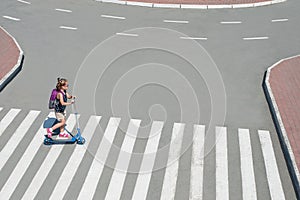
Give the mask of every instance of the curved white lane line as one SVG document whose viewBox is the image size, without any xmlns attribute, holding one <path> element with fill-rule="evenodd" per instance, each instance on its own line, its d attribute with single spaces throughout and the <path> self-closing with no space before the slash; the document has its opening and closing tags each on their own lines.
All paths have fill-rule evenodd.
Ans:
<svg viewBox="0 0 300 200">
<path fill-rule="evenodd" d="M 139 34 L 135 34 L 123 33 L 116 33 L 116 35 L 126 36 L 130 36 L 137 37 L 138 35 Z"/>
<path fill-rule="evenodd" d="M 73 11 L 70 10 L 62 9 L 58 8 L 54 9 L 57 11 L 71 13 Z"/>
<path fill-rule="evenodd" d="M 32 4 L 29 2 L 21 0 L 17 0 L 18 2 L 26 4 Z"/>
<path fill-rule="evenodd" d="M 190 22 L 188 21 L 184 21 L 170 20 L 164 20 L 165 23 L 181 23 L 186 24 Z"/>
<path fill-rule="evenodd" d="M 194 40 L 207 40 L 207 38 L 205 37 L 180 37 L 180 39 Z"/>
<path fill-rule="evenodd" d="M 118 19 L 124 20 L 127 18 L 118 16 L 108 15 L 101 15 L 101 17 L 105 18 Z"/>
<path fill-rule="evenodd" d="M 243 38 L 243 40 L 265 40 L 270 38 L 268 37 L 246 37 L 248 38 Z"/>
<path fill-rule="evenodd" d="M 272 22 L 285 22 L 289 20 L 287 19 L 276 19 L 272 20 Z"/>
<path fill-rule="evenodd" d="M 16 21 L 20 21 L 20 19 L 9 16 L 3 16 L 3 18 L 4 18 Z"/>
<path fill-rule="evenodd" d="M 77 30 L 77 28 L 75 27 L 61 26 L 58 28 L 64 29 L 73 30 Z"/>
</svg>

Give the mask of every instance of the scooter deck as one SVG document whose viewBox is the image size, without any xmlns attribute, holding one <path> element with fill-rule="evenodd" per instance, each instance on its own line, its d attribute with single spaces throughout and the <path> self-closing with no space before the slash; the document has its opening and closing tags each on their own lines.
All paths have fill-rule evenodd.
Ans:
<svg viewBox="0 0 300 200">
<path fill-rule="evenodd" d="M 55 144 L 73 144 L 77 142 L 75 141 L 77 141 L 75 137 L 73 137 L 69 139 L 53 139 L 46 137 L 45 136 L 44 143 L 44 144 L 48 145 Z"/>
</svg>

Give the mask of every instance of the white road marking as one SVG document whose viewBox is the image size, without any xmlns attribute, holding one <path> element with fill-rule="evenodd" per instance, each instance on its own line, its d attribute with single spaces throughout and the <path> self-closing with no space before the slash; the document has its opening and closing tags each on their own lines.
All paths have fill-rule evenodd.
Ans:
<svg viewBox="0 0 300 200">
<path fill-rule="evenodd" d="M 106 18 L 116 19 L 120 19 L 123 20 L 127 18 L 118 16 L 106 15 L 101 15 L 101 17 Z"/>
<path fill-rule="evenodd" d="M 4 108 L 0 107 L 0 111 L 2 111 L 2 109 Z"/>
<path fill-rule="evenodd" d="M 239 21 L 223 21 L 219 23 L 223 24 L 240 24 L 243 22 Z"/>
<path fill-rule="evenodd" d="M 272 22 L 285 22 L 289 20 L 287 19 L 276 19 L 272 20 Z"/>
<path fill-rule="evenodd" d="M 270 38 L 268 37 L 246 37 L 248 38 L 243 38 L 243 40 L 265 40 Z"/>
<path fill-rule="evenodd" d="M 23 155 L 10 175 L 7 181 L 0 191 L 0 199 L 9 199 L 12 194 L 17 186 L 17 185 L 25 173 L 31 162 L 35 156 L 44 139 L 45 130 L 43 127 L 43 123 L 33 138 Z M 55 117 L 53 112 L 52 112 L 47 116 L 50 117 Z M 42 172 L 41 175 L 45 175 Z"/>
<path fill-rule="evenodd" d="M 167 163 L 169 164 L 166 168 L 161 195 L 161 200 L 167 200 L 174 199 L 176 190 L 176 185 L 178 173 L 179 160 L 181 149 L 182 140 L 184 131 L 184 126 L 186 125 L 179 123 L 174 123 L 172 137 L 170 144 L 169 154 Z"/>
<path fill-rule="evenodd" d="M 120 118 L 110 118 L 109 122 L 106 129 L 100 144 L 98 148 L 91 166 L 87 175 L 84 183 L 77 199 L 81 200 L 92 199 L 96 190 L 98 181 L 99 181 L 101 175 L 105 164 L 100 161 L 106 161 L 107 158 L 112 145 L 120 122 Z"/>
<path fill-rule="evenodd" d="M 251 144 L 249 130 L 247 129 L 238 129 L 239 142 L 240 152 L 241 169 L 242 183 L 242 188 L 243 200 L 255 200 L 257 199 L 256 192 L 256 186 L 254 173 L 253 164 L 253 160 Z"/>
<path fill-rule="evenodd" d="M 62 150 L 64 146 L 65 145 L 53 145 L 47 155 L 40 167 L 38 171 L 35 174 L 35 175 L 26 191 L 22 198 L 23 199 L 34 199 L 44 181 L 47 177 L 50 171 L 54 165 Z M 76 123 L 75 115 L 71 114 L 68 119 L 66 123 L 69 131 L 72 131 Z M 26 171 L 26 168 L 23 168 L 24 172 Z M 40 139 L 40 143 L 44 140 Z M 39 133 L 39 134 L 43 136 L 43 134 Z M 34 153 L 32 156 L 34 157 Z"/>
<path fill-rule="evenodd" d="M 128 168 L 132 152 L 136 139 L 141 120 L 133 119 L 131 119 L 129 124 L 128 129 L 121 147 L 117 162 L 115 168 L 115 169 L 112 175 L 107 191 L 105 198 L 106 200 L 119 199 L 120 199 L 127 172 L 126 172 Z M 124 171 L 120 171 L 117 169 L 124 169 Z"/>
<path fill-rule="evenodd" d="M 3 118 L 0 122 L 0 137 L 6 129 L 17 115 L 21 110 L 19 109 L 10 109 L 10 110 Z"/>
<path fill-rule="evenodd" d="M 137 37 L 138 35 L 139 34 L 135 34 L 123 33 L 116 33 L 116 35 L 126 36 L 130 36 Z"/>
<path fill-rule="evenodd" d="M 150 134 L 149 136 L 155 135 L 153 137 L 149 137 L 142 161 L 140 171 L 143 173 L 139 173 L 135 186 L 132 198 L 132 200 L 144 200 L 146 199 L 149 186 L 153 168 L 156 156 L 156 154 L 159 142 L 161 136 L 161 132 L 163 127 L 163 122 L 158 121 L 154 121 L 151 128 Z"/>
<path fill-rule="evenodd" d="M 204 150 L 205 130 L 205 126 L 201 125 L 194 125 L 194 133 L 193 140 L 192 153 L 191 168 L 190 183 L 190 187 L 189 200 L 202 200 L 203 198 L 203 177 L 204 157 Z"/>
<path fill-rule="evenodd" d="M 228 173 L 228 165 L 227 144 L 227 131 L 226 127 L 216 127 L 216 199 L 229 200 L 229 192 Z"/>
<path fill-rule="evenodd" d="M 20 21 L 20 19 L 9 16 L 3 16 L 3 18 L 4 18 L 16 21 Z"/>
<path fill-rule="evenodd" d="M 49 199 L 58 200 L 63 198 L 74 176 L 82 160 L 94 133 L 99 122 L 101 118 L 100 116 L 91 116 L 84 130 L 83 129 L 83 133 L 87 133 L 83 136 L 87 142 L 83 145 L 77 145 L 74 150 L 67 164 L 64 169 L 62 174 L 57 182 L 53 191 Z"/>
<path fill-rule="evenodd" d="M 8 142 L 6 143 L 4 148 L 1 150 L 0 155 L 0 161 L 1 159 L 0 166 L 0 171 L 16 148 L 20 142 L 26 134 L 29 128 L 30 128 L 34 121 L 40 113 L 40 111 L 30 111 L 28 114 L 17 129 L 12 135 Z"/>
<path fill-rule="evenodd" d="M 19 2 L 26 4 L 31 4 L 31 3 L 26 1 L 20 0 L 16 0 Z"/>
<path fill-rule="evenodd" d="M 64 26 L 60 26 L 59 28 L 64 29 L 73 30 L 77 30 L 77 28 L 75 27 Z"/>
<path fill-rule="evenodd" d="M 164 20 L 165 23 L 179 23 L 186 24 L 190 22 L 188 21 L 184 21 L 170 20 Z"/>
<path fill-rule="evenodd" d="M 70 10 L 62 9 L 58 8 L 54 9 L 57 11 L 71 13 L 73 11 Z"/>
<path fill-rule="evenodd" d="M 193 40 L 207 40 L 207 38 L 203 37 L 180 37 L 180 39 Z"/>
<path fill-rule="evenodd" d="M 271 197 L 272 200 L 284 200 L 285 198 L 284 192 L 282 186 L 276 160 L 275 154 L 274 154 L 272 142 L 269 131 L 259 130 L 258 129 L 258 133 L 261 145 L 266 171 L 269 188 Z"/>
</svg>

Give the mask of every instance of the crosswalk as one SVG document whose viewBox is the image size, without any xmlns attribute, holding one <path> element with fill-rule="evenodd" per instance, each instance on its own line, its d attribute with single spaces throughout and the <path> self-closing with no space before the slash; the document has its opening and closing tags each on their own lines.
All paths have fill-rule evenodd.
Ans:
<svg viewBox="0 0 300 200">
<path fill-rule="evenodd" d="M 55 166 L 61 173 L 47 199 L 65 199 L 67 192 L 84 161 L 91 145 L 97 145 L 90 165 L 77 193 L 76 199 L 91 199 L 96 198 L 96 192 L 99 185 L 106 184 L 107 189 L 102 198 L 109 200 L 120 199 L 126 187 L 126 181 L 132 153 L 134 153 L 134 146 L 138 137 L 141 123 L 140 119 L 130 119 L 123 141 L 108 183 L 101 182 L 101 176 L 105 173 L 106 161 L 110 159 L 110 153 L 122 118 L 110 117 L 102 134 L 97 129 L 104 116 L 90 116 L 82 132 L 86 140 L 85 145 L 74 145 L 68 161 L 61 165 L 57 165 L 66 145 L 53 145 L 42 152 L 44 146 L 43 142 L 45 131 L 43 124 L 37 124 L 37 120 L 45 116 L 54 117 L 54 112 L 44 113 L 36 110 L 24 111 L 20 109 L 5 109 L 0 107 L 0 111 L 3 117 L 0 122 L 0 140 L 5 136 L 9 135 L 9 140 L 0 146 L 0 177 L 5 177 L 5 180 L 0 180 L 0 199 L 13 199 L 21 188 L 19 185 L 34 161 L 42 153 L 46 153 L 31 179 L 22 190 L 20 199 L 35 199 L 43 187 L 48 187 L 44 184 Z M 131 192 L 131 199 L 137 200 L 150 199 L 149 189 L 161 138 L 164 133 L 163 128 L 165 124 L 161 121 L 153 121 L 139 168 L 140 172 L 136 172 L 136 180 L 134 188 Z M 180 159 L 186 124 L 182 123 L 173 123 L 172 134 L 167 157 L 164 176 L 161 183 L 160 200 L 176 199 L 176 191 L 179 187 Z M 189 183 L 188 195 L 190 200 L 199 200 L 204 199 L 204 187 L 207 181 L 204 177 L 205 159 L 205 125 L 194 124 L 193 129 L 193 139 L 191 147 L 190 172 L 190 177 L 186 177 Z M 243 200 L 251 200 L 258 199 L 257 193 L 256 176 L 254 168 L 253 146 L 250 137 L 251 133 L 249 129 L 238 128 L 237 132 L 239 151 L 240 167 L 242 195 Z M 215 199 L 231 199 L 229 184 L 229 165 L 228 161 L 230 156 L 228 149 L 229 144 L 227 127 L 215 127 L 215 195 Z M 269 131 L 259 129 L 256 133 L 259 141 L 266 173 L 265 174 L 269 190 L 270 199 L 285 199 L 285 194 L 283 188 Z M 38 127 L 29 144 L 23 150 L 21 158 L 10 166 L 15 156 L 14 152 L 18 151 L 24 138 L 28 136 L 28 132 L 33 126 Z M 75 116 L 71 114 L 67 120 L 68 129 L 73 130 L 76 124 Z M 21 119 L 17 117 L 20 113 L 26 113 L 24 117 L 15 129 L 9 129 L 13 122 Z M 98 145 L 91 142 L 92 138 L 99 135 L 103 136 Z M 5 174 L 4 168 L 11 168 L 11 174 Z"/>
</svg>

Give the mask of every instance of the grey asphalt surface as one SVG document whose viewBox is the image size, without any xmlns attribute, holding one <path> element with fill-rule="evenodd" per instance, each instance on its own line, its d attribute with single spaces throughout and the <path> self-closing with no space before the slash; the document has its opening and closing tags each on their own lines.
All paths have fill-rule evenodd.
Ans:
<svg viewBox="0 0 300 200">
<path fill-rule="evenodd" d="M 290 0 L 284 3 L 264 7 L 241 9 L 198 10 L 160 9 L 115 5 L 90 1 L 78 2 L 73 0 L 44 2 L 32 0 L 30 6 L 16 1 L 1 0 L 0 9 L 1 16 L 6 15 L 22 19 L 17 22 L 0 17 L 0 24 L 16 38 L 25 53 L 23 69 L 17 76 L 0 94 L 0 106 L 7 110 L 14 107 L 26 110 L 41 110 L 45 116 L 48 112 L 47 103 L 51 89 L 55 86 L 56 78 L 60 76 L 67 77 L 71 86 L 70 93 L 73 89 L 72 84 L 76 82 L 76 74 L 87 55 L 100 43 L 119 32 L 137 28 L 150 27 L 159 27 L 175 30 L 192 37 L 207 37 L 206 41 L 197 41 L 208 53 L 220 71 L 226 92 L 226 115 L 224 126 L 228 127 L 229 157 L 229 183 L 230 199 L 241 199 L 242 195 L 237 128 L 250 128 L 258 199 L 270 199 L 260 145 L 256 130 L 270 130 L 286 199 L 296 199 L 293 188 L 263 91 L 262 84 L 264 73 L 268 67 L 283 58 L 299 54 L 300 30 L 298 26 L 300 1 Z M 118 80 L 134 66 L 152 62 L 170 66 L 175 69 L 189 81 L 196 94 L 200 109 L 201 120 L 183 121 L 190 126 L 196 123 L 208 125 L 212 106 L 209 92 L 202 77 L 196 74 L 191 65 L 179 57 L 167 52 L 151 49 L 142 49 L 120 57 L 111 64 L 99 83 L 86 81 L 81 83 L 93 87 L 97 85 L 95 93 L 95 113 L 104 117 L 100 127 L 105 127 L 110 116 L 121 113 L 117 110 L 113 112 L 110 105 L 112 91 Z M 170 133 L 173 123 L 180 121 L 181 108 L 174 94 L 162 87 L 152 84 L 138 90 L 131 96 L 130 103 L 123 102 L 130 110 L 131 118 L 142 119 L 145 130 L 151 120 L 166 120 L 165 131 Z M 60 175 L 60 165 L 64 167 L 75 146 L 66 146 L 39 193 L 37 197 L 49 197 Z M 192 149 L 188 148 L 180 159 L 178 183 L 175 199 L 188 199 L 190 157 Z M 204 168 L 204 199 L 215 199 L 214 165 L 214 151 L 211 151 L 205 159 L 206 166 L 212 166 Z M 18 191 L 14 193 L 13 198 L 21 198 L 34 173 L 47 154 L 48 149 L 42 146 L 40 155 L 35 158 L 26 176 L 18 186 Z M 152 176 L 149 191 L 147 195 L 148 199 L 158 199 L 160 195 L 164 170 L 157 170 Z M 113 169 L 106 166 L 94 198 L 100 199 L 104 197 Z M 83 178 L 75 177 L 64 199 L 75 199 L 83 182 Z M 136 179 L 136 174 L 128 174 L 125 183 L 126 187 L 122 194 L 122 199 L 130 199 Z M 4 185 L 5 181 L 12 170 L 8 165 L 14 165 L 16 160 L 11 159 L 1 172 L 0 187 Z M 85 124 L 92 111 L 90 105 L 77 107 L 82 115 L 80 123 Z M 88 172 L 88 167 L 92 160 L 92 156 L 87 154 L 84 159 L 83 166 L 78 174 L 82 177 Z M 20 157 L 22 151 L 34 136 L 32 131 L 28 136 L 28 140 L 21 143 L 19 152 L 15 152 L 15 158 Z M 189 24 L 165 24 L 163 20 L 188 20 Z M 125 20 L 100 18 L 102 14 L 124 16 Z M 267 40 L 244 41 L 244 37 L 267 36 Z M 134 147 L 134 152 L 143 152 L 144 141 L 140 140 Z M 120 146 L 124 137 L 120 129 L 114 145 Z M 241 24 L 228 25 L 220 24 L 221 21 L 241 21 Z M 114 166 L 118 154 L 110 152 L 111 158 L 110 165 Z M 72 9 L 72 13 L 57 12 L 54 8 Z M 0 148 L 2 148 L 10 135 L 4 133 Z M 156 106 L 149 112 L 150 106 L 156 104 L 163 105 L 166 113 Z M 126 127 L 130 118 L 125 116 L 119 116 Z M 78 30 L 63 30 L 60 26 L 78 27 Z M 287 22 L 271 22 L 272 19 L 288 18 Z M 159 145 L 170 140 L 170 134 L 166 134 Z M 136 163 L 132 160 L 129 168 L 135 171 Z M 41 123 L 37 123 L 29 130 L 37 130 Z M 124 38 L 123 46 L 127 45 L 127 36 L 119 36 Z M 174 86 L 181 88 L 180 82 L 173 81 Z M 101 138 L 98 137 L 93 141 L 94 147 Z M 190 52 L 191 55 L 197 56 L 199 52 Z M 17 128 L 12 125 L 9 132 Z M 76 94 L 80 103 L 80 94 Z M 168 155 L 161 155 L 162 159 Z M 91 152 L 95 151 L 92 146 Z M 188 135 L 186 141 L 188 146 Z"/>
</svg>

